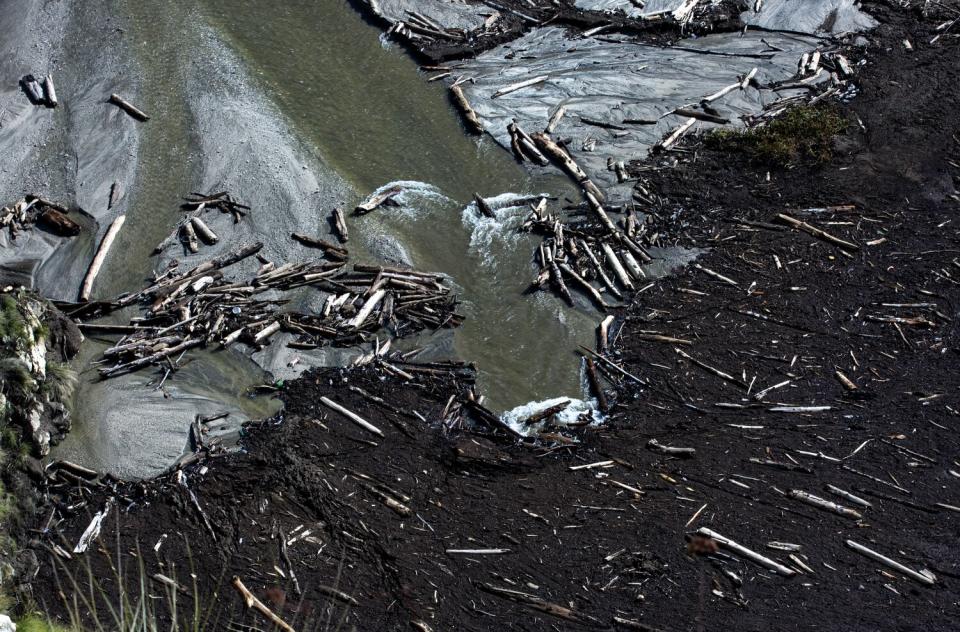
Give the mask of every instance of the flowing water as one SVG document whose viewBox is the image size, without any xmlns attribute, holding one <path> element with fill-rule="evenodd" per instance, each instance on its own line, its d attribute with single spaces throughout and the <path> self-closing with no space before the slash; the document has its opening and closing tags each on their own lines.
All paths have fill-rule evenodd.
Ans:
<svg viewBox="0 0 960 632">
<path fill-rule="evenodd" d="M 560 197 L 575 195 L 570 184 L 551 169 L 533 177 L 490 139 L 466 137 L 441 85 L 426 82 L 413 60 L 400 49 L 383 43 L 379 30 L 366 22 L 347 4 L 338 0 L 255 3 L 238 0 L 139 3 L 121 0 L 133 24 L 134 55 L 142 75 L 141 103 L 153 118 L 144 126 L 127 224 L 103 273 L 102 297 L 137 288 L 157 263 L 148 253 L 176 225 L 178 197 L 201 186 L 239 181 L 240 197 L 255 204 L 246 230 L 253 236 L 290 229 L 272 223 L 285 204 L 300 223 L 320 227 L 334 204 L 351 207 L 377 188 L 397 180 L 406 183 L 400 206 L 350 219 L 352 260 L 405 259 L 420 269 L 444 272 L 458 288 L 468 320 L 461 329 L 425 340 L 432 355 L 456 356 L 477 363 L 480 385 L 492 408 L 503 411 L 536 399 L 582 396 L 577 344 L 591 345 L 597 314 L 586 304 L 571 310 L 550 294 L 523 295 L 534 275 L 533 254 L 538 240 L 515 231 L 527 210 L 509 205 L 517 196 L 543 193 Z M 193 408 L 207 413 L 218 407 L 235 412 L 238 418 L 262 416 L 273 409 L 266 400 L 246 397 L 247 387 L 265 381 L 263 371 L 239 352 L 200 353 L 165 383 L 168 397 L 155 388 L 159 377 L 152 371 L 99 383 L 88 364 L 104 343 L 91 343 L 78 363 L 84 371 L 74 411 L 75 429 L 58 454 L 129 475 L 149 475 L 174 459 L 184 447 Z M 477 191 L 501 208 L 496 220 L 481 219 L 470 201 Z M 221 93 L 232 99 L 229 105 L 217 101 Z M 240 161 L 253 167 L 233 169 Z"/>
</svg>

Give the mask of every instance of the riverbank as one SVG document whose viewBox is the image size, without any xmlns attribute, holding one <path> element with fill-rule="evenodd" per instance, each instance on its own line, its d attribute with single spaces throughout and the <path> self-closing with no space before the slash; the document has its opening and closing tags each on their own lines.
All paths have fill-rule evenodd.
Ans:
<svg viewBox="0 0 960 632">
<path fill-rule="evenodd" d="M 184 586 L 183 603 L 221 595 L 208 626 L 263 625 L 262 615 L 242 611 L 234 574 L 274 613 L 301 630 L 330 620 L 363 629 L 550 629 L 554 625 L 631 629 L 888 629 L 895 608 L 903 629 L 950 630 L 960 585 L 960 561 L 952 544 L 958 528 L 957 401 L 958 234 L 954 222 L 960 146 L 956 119 L 944 105 L 957 99 L 956 37 L 930 43 L 949 14 L 919 15 L 871 2 L 869 10 L 881 22 L 867 46 L 856 99 L 837 106 L 847 125 L 823 163 L 774 168 L 689 140 L 665 158 L 629 165 L 654 204 L 646 229 L 663 243 L 707 248 L 695 265 L 646 287 L 623 312 L 608 359 L 631 376 L 610 369 L 605 385 L 613 407 L 604 425 L 569 430 L 532 444 L 483 425 L 484 415 L 470 412 L 470 376 L 426 373 L 406 380 L 367 370 L 318 370 L 284 386 L 285 414 L 249 429 L 242 453 L 202 462 L 150 483 L 118 483 L 108 478 L 79 490 L 54 477 L 49 490 L 61 507 L 40 548 L 45 561 L 34 595 L 52 613 L 67 617 L 56 585 L 91 568 L 113 595 L 113 568 L 137 551 L 149 577 L 158 574 Z M 111 497 L 116 500 L 88 554 L 68 554 Z M 927 582 L 863 556 L 847 540 L 896 560 Z M 722 535 L 777 563 L 773 571 L 722 544 Z M 325 396 L 373 424 L 383 438 L 319 402 Z M 804 502 L 793 489 L 845 506 L 845 516 Z M 779 214 L 807 223 L 799 231 Z M 704 527 L 721 536 L 690 537 Z M 196 587 L 185 569 L 199 569 Z M 158 593 L 170 584 L 153 578 Z"/>
</svg>

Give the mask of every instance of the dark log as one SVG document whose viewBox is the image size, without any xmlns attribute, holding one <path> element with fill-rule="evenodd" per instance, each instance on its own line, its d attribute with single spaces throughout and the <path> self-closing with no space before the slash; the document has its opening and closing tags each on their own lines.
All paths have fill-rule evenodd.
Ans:
<svg viewBox="0 0 960 632">
<path fill-rule="evenodd" d="M 306 246 L 316 248 L 323 250 L 324 254 L 330 258 L 342 261 L 346 261 L 348 257 L 348 250 L 321 239 L 316 238 L 298 233 L 292 233 L 291 237 L 295 240 Z"/>
<path fill-rule="evenodd" d="M 142 111 L 115 93 L 110 95 L 109 102 L 118 106 L 132 117 L 140 121 L 148 121 L 150 117 Z"/>
<path fill-rule="evenodd" d="M 53 208 L 47 207 L 39 217 L 39 223 L 51 232 L 60 236 L 77 236 L 81 231 L 81 226 L 72 220 L 63 213 Z"/>
<path fill-rule="evenodd" d="M 496 215 L 492 208 L 480 195 L 479 193 L 474 193 L 474 198 L 478 209 L 480 213 L 486 217 L 495 219 Z"/>
</svg>

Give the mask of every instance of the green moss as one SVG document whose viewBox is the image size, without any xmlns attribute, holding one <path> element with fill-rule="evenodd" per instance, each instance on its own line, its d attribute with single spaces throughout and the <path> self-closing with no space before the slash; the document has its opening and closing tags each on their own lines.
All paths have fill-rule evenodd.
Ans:
<svg viewBox="0 0 960 632">
<path fill-rule="evenodd" d="M 41 616 L 34 614 L 30 614 L 25 616 L 17 622 L 17 632 L 72 632 L 72 628 L 62 626 L 51 623 Z"/>
<path fill-rule="evenodd" d="M 835 108 L 827 106 L 797 106 L 788 110 L 777 118 L 763 126 L 738 131 L 726 130 L 716 130 L 705 136 L 705 146 L 722 151 L 732 151 L 745 154 L 754 162 L 758 164 L 783 167 L 799 163 L 824 163 L 832 158 L 833 138 L 846 129 L 847 122 Z"/>
</svg>

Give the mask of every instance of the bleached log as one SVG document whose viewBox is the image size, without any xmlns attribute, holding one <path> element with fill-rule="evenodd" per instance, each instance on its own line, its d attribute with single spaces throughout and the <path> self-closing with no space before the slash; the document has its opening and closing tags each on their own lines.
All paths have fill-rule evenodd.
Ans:
<svg viewBox="0 0 960 632">
<path fill-rule="evenodd" d="M 73 550 L 73 553 L 83 553 L 88 549 L 90 545 L 99 535 L 102 527 L 102 523 L 109 513 L 112 506 L 112 502 L 108 502 L 102 511 L 96 513 L 81 536 Z"/>
<path fill-rule="evenodd" d="M 712 102 L 719 99 L 728 94 L 740 88 L 741 83 L 738 81 L 735 83 L 731 84 L 712 94 L 702 98 L 700 102 Z"/>
<path fill-rule="evenodd" d="M 690 448 L 669 446 L 661 444 L 655 439 L 651 439 L 647 442 L 646 446 L 650 449 L 663 454 L 680 458 L 690 458 L 694 457 L 696 452 L 695 448 Z"/>
<path fill-rule="evenodd" d="M 774 571 L 781 575 L 789 577 L 795 575 L 796 571 L 754 551 L 706 527 L 701 527 L 696 533 L 710 538 L 717 542 L 721 547 L 726 548 L 758 564 Z"/>
<path fill-rule="evenodd" d="M 787 496 L 813 506 L 836 514 L 848 518 L 858 520 L 862 519 L 862 514 L 855 510 L 822 498 L 804 491 L 796 489 L 792 489 L 787 492 Z"/>
<path fill-rule="evenodd" d="M 663 140 L 653 147 L 654 149 L 661 150 L 665 150 L 672 146 L 686 132 L 697 122 L 697 118 L 691 117 L 688 120 L 679 126 L 668 136 Z"/>
<path fill-rule="evenodd" d="M 372 211 L 382 205 L 388 200 L 402 192 L 402 187 L 393 187 L 373 197 L 368 201 L 360 204 L 354 209 L 354 215 L 361 215 Z"/>
<path fill-rule="evenodd" d="M 120 215 L 112 222 L 100 244 L 82 284 L 79 296 L 79 301 L 88 301 L 92 291 L 93 284 L 106 258 L 110 248 L 125 220 L 125 215 Z"/>
<path fill-rule="evenodd" d="M 54 108 L 58 107 L 58 100 L 51 74 L 48 74 L 44 81 L 44 89 L 47 103 L 49 107 Z"/>
<path fill-rule="evenodd" d="M 568 265 L 559 261 L 557 264 L 560 270 L 577 283 L 594 301 L 601 309 L 605 310 L 609 307 L 603 299 L 598 290 L 591 285 L 591 284 Z"/>
<path fill-rule="evenodd" d="M 199 250 L 199 244 L 195 230 L 193 226 L 192 222 L 186 222 L 181 226 L 182 238 L 185 242 L 189 251 L 196 254 Z"/>
<path fill-rule="evenodd" d="M 203 241 L 209 245 L 216 244 L 219 240 L 218 236 L 213 232 L 201 218 L 197 217 L 191 218 L 191 223 L 197 234 Z"/>
<path fill-rule="evenodd" d="M 483 126 L 479 117 L 469 103 L 461 87 L 456 85 L 450 87 L 450 93 L 453 101 L 466 120 L 468 129 L 474 133 L 481 134 L 484 130 Z"/>
<path fill-rule="evenodd" d="M 376 290 L 365 302 L 354 318 L 349 322 L 349 326 L 355 328 L 359 328 L 387 293 L 383 290 Z"/>
<path fill-rule="evenodd" d="M 534 78 L 522 81 L 505 87 L 495 92 L 490 98 L 497 98 L 521 89 L 527 87 L 542 83 L 548 79 L 548 76 L 539 76 Z"/>
<path fill-rule="evenodd" d="M 591 194 L 600 202 L 605 201 L 602 193 L 592 182 L 587 175 L 572 158 L 572 157 L 545 133 L 535 133 L 530 136 L 542 153 L 556 163 L 580 186 L 587 192 Z"/>
<path fill-rule="evenodd" d="M 896 561 L 890 558 L 864 546 L 852 540 L 846 540 L 847 546 L 854 550 L 899 572 L 923 584 L 931 586 L 937 582 L 935 576 L 925 574 L 915 571 Z"/>
<path fill-rule="evenodd" d="M 552 134 L 557 125 L 566 112 L 566 106 L 560 105 L 551 116 L 543 132 L 547 134 Z"/>
<path fill-rule="evenodd" d="M 610 244 L 604 243 L 601 246 L 605 254 L 608 263 L 614 272 L 622 286 L 628 290 L 632 291 L 636 289 L 630 278 Z"/>
<path fill-rule="evenodd" d="M 826 490 L 848 501 L 866 508 L 872 508 L 872 503 L 847 491 L 830 484 L 826 484 Z"/>
<path fill-rule="evenodd" d="M 346 243 L 349 239 L 349 234 L 343 210 L 340 208 L 335 208 L 333 211 L 334 225 L 336 231 L 339 239 L 342 243 Z"/>
<path fill-rule="evenodd" d="M 345 408 L 339 404 L 324 396 L 320 396 L 320 402 L 335 411 L 343 415 L 358 425 L 375 434 L 382 437 L 384 436 L 383 432 L 378 428 L 355 413 Z"/>
</svg>

